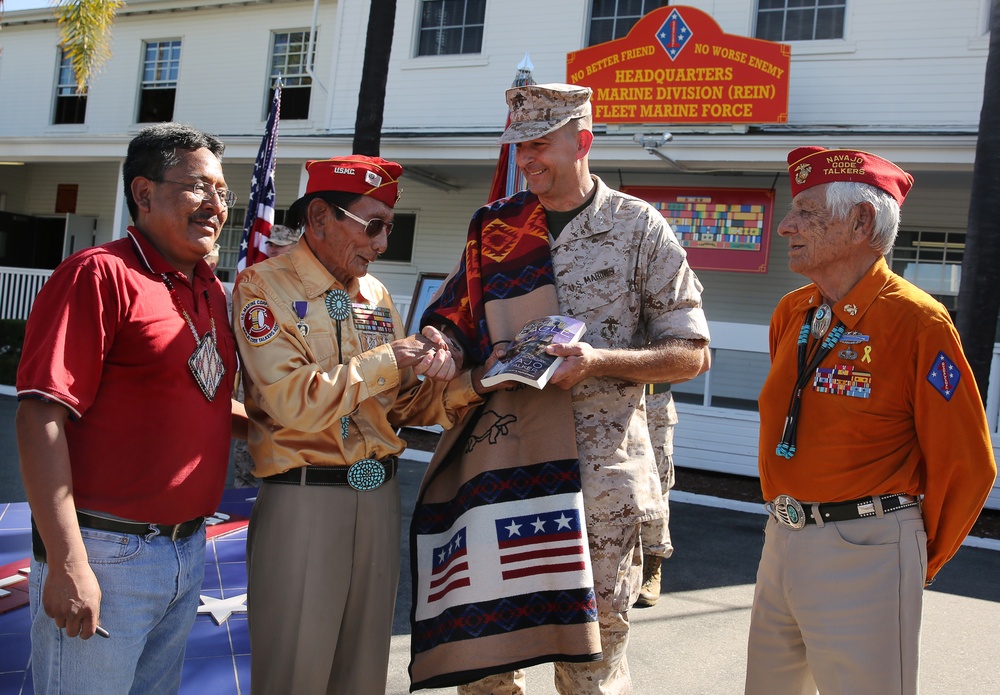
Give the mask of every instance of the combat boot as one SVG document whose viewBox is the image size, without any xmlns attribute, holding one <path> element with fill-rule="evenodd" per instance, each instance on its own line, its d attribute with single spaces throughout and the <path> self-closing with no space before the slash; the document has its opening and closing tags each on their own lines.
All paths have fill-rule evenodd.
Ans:
<svg viewBox="0 0 1000 695">
<path fill-rule="evenodd" d="M 655 605 L 660 597 L 661 581 L 661 570 L 662 560 L 661 556 L 643 555 L 643 581 L 638 598 L 635 605 L 638 607 L 649 607 Z"/>
</svg>

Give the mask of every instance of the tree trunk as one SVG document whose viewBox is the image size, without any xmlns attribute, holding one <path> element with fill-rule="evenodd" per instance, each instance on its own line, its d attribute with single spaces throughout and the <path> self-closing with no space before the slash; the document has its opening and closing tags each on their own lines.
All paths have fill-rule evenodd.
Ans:
<svg viewBox="0 0 1000 695">
<path fill-rule="evenodd" d="M 985 403 L 1000 306 L 1000 206 L 1000 81 L 1000 0 L 991 0 L 990 43 L 986 67 L 983 104 L 981 112 L 971 193 L 965 249 L 963 257 L 961 283 L 958 298 L 957 326 L 982 397 Z"/>
<path fill-rule="evenodd" d="M 396 0 L 371 0 L 366 42 L 353 145 L 353 153 L 378 157 L 380 153 L 380 144 L 390 53 L 393 35 L 396 10 Z"/>
</svg>

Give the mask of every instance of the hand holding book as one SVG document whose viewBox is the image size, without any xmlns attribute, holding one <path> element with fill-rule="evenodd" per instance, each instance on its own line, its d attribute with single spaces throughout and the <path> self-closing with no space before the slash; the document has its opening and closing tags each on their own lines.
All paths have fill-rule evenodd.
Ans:
<svg viewBox="0 0 1000 695">
<path fill-rule="evenodd" d="M 507 346 L 503 355 L 493 365 L 488 368 L 482 378 L 482 385 L 488 388 L 508 382 L 522 383 L 538 388 L 544 388 L 564 358 L 559 355 L 549 354 L 546 348 L 550 345 L 571 345 L 580 339 L 586 328 L 583 322 L 567 316 L 546 316 L 527 323 Z"/>
</svg>

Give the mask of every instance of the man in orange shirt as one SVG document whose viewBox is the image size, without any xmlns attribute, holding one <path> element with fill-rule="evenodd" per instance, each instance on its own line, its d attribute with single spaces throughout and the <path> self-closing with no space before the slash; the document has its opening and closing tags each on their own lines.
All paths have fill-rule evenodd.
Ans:
<svg viewBox="0 0 1000 695">
<path fill-rule="evenodd" d="M 866 152 L 803 146 L 788 155 L 793 198 L 791 209 L 777 231 L 789 241 L 790 268 L 813 282 L 785 296 L 776 307 L 770 326 L 771 369 L 760 395 L 760 478 L 770 514 L 753 600 L 745 694 L 870 693 L 909 695 L 916 692 L 923 588 L 956 552 L 982 508 L 997 472 L 981 398 L 952 321 L 942 304 L 890 271 L 883 256 L 892 249 L 899 223 L 899 209 L 914 179 L 891 162 Z"/>
</svg>

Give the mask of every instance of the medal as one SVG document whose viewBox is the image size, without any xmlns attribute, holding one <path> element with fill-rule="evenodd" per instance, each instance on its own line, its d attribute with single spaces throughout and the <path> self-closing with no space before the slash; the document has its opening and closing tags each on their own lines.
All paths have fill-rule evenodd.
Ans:
<svg viewBox="0 0 1000 695">
<path fill-rule="evenodd" d="M 309 327 L 304 321 L 308 308 L 308 302 L 303 300 L 293 301 L 293 308 L 298 318 L 296 325 L 297 329 L 304 339 L 310 331 Z"/>
<path fill-rule="evenodd" d="M 838 355 L 841 359 L 848 360 L 856 360 L 859 354 L 849 347 L 839 352 Z"/>
<path fill-rule="evenodd" d="M 824 303 L 816 310 L 811 323 L 811 334 L 814 339 L 820 339 L 825 335 L 831 324 L 832 312 L 830 306 Z"/>
</svg>

